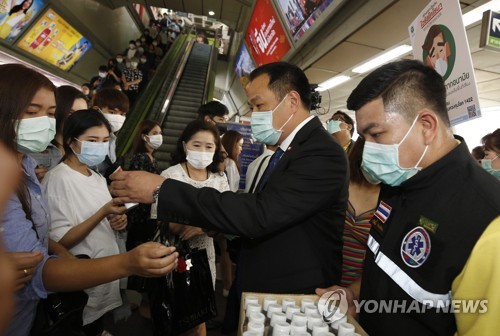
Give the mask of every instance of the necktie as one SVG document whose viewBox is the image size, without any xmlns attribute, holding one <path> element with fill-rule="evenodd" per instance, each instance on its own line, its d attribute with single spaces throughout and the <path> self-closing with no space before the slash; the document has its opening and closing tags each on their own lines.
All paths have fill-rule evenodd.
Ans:
<svg viewBox="0 0 500 336">
<path fill-rule="evenodd" d="M 267 167 L 261 179 L 261 181 L 259 185 L 258 191 L 262 190 L 266 184 L 271 174 L 284 152 L 282 149 L 278 147 L 278 148 L 275 152 L 271 157 Z"/>
</svg>

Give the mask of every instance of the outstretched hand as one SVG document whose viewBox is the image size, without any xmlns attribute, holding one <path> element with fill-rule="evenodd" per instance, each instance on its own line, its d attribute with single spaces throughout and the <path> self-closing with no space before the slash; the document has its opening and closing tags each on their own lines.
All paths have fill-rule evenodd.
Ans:
<svg viewBox="0 0 500 336">
<path fill-rule="evenodd" d="M 157 242 L 148 242 L 138 246 L 129 252 L 128 251 L 129 261 L 129 266 L 131 269 L 131 273 L 139 276 L 148 277 L 158 277 L 169 273 L 177 267 L 178 258 L 178 254 L 175 250 L 175 247 L 168 247 Z"/>
<path fill-rule="evenodd" d="M 110 177 L 113 182 L 111 184 L 111 193 L 115 196 L 119 197 L 119 200 L 124 203 L 133 202 L 149 204 L 154 202 L 153 193 L 157 187 L 161 185 L 165 181 L 165 177 L 159 175 L 141 171 L 121 171 L 113 174 Z"/>
</svg>

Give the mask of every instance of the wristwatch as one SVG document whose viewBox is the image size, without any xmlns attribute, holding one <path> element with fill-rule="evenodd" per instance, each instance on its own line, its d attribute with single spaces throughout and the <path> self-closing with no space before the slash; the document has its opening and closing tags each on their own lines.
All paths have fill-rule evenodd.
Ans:
<svg viewBox="0 0 500 336">
<path fill-rule="evenodd" d="M 154 203 L 157 203 L 158 201 L 158 199 L 161 187 L 161 184 L 157 186 L 153 192 L 153 195 Z"/>
</svg>

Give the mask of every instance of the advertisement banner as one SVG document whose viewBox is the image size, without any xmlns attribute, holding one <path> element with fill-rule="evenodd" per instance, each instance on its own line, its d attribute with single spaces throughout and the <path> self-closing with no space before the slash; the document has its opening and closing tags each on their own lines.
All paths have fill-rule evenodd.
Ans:
<svg viewBox="0 0 500 336">
<path fill-rule="evenodd" d="M 277 14 L 274 9 L 270 0 L 257 0 L 245 37 L 247 44 L 250 48 L 253 57 L 258 66 L 269 63 L 279 61 L 283 58 L 291 47 L 283 28 L 279 22 Z"/>
<path fill-rule="evenodd" d="M 462 19 L 460 4 L 457 0 L 432 0 L 409 27 L 409 32 L 415 59 L 420 60 L 437 71 L 444 79 L 447 92 L 447 107 L 451 124 L 455 125 L 481 116 L 477 89 L 472 61 L 466 34 Z"/>
<path fill-rule="evenodd" d="M 245 89 L 249 81 L 249 75 L 256 67 L 245 44 L 243 42 L 237 55 L 234 66 L 237 75 L 241 84 Z"/>
<path fill-rule="evenodd" d="M 239 160 L 241 166 L 240 177 L 240 182 L 239 189 L 243 190 L 245 189 L 246 173 L 249 164 L 259 156 L 263 153 L 263 145 L 259 143 L 254 143 L 252 136 L 251 125 L 247 124 L 227 123 L 227 130 L 233 130 L 238 132 L 242 135 L 244 139 L 242 151 L 240 155 Z"/>
<path fill-rule="evenodd" d="M 36 23 L 18 44 L 18 47 L 43 60 L 64 70 L 70 70 L 72 66 L 78 62 L 86 51 L 90 49 L 91 43 L 85 38 L 75 29 L 51 9 L 49 9 L 44 14 Z"/>
<path fill-rule="evenodd" d="M 295 42 L 297 42 L 304 34 L 315 22 L 318 18 L 334 0 L 307 0 L 303 1 L 295 0 L 278 0 L 278 7 L 285 22 L 292 35 Z M 339 2 L 338 0 L 334 2 Z"/>
<path fill-rule="evenodd" d="M 34 18 L 44 6 L 44 0 L 0 0 L 0 37 L 8 41 L 12 41 L 21 34 L 27 25 L 31 23 Z"/>
</svg>

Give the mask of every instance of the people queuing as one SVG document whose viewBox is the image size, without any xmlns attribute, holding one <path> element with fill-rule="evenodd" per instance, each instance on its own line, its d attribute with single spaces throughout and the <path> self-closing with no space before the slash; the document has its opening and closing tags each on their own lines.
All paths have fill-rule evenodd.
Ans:
<svg viewBox="0 0 500 336">
<path fill-rule="evenodd" d="M 109 59 L 107 64 L 101 65 L 97 68 L 97 73 L 91 78 L 89 83 L 82 84 L 82 91 L 87 97 L 88 101 L 91 101 L 92 96 L 103 88 L 111 88 L 122 90 L 127 94 L 132 107 L 135 103 L 139 94 L 144 91 L 154 74 L 157 67 L 177 36 L 183 32 L 183 25 L 172 19 L 168 19 L 168 25 L 166 21 L 152 21 L 150 27 L 143 30 L 139 38 L 129 41 L 128 47 L 118 54 L 113 58 Z"/>
</svg>

